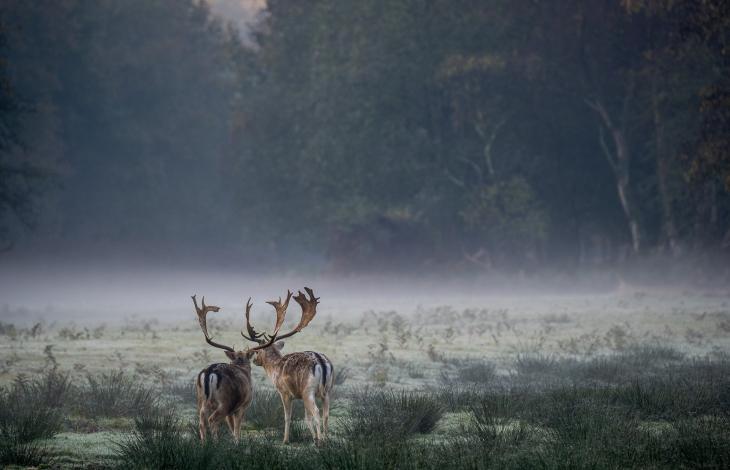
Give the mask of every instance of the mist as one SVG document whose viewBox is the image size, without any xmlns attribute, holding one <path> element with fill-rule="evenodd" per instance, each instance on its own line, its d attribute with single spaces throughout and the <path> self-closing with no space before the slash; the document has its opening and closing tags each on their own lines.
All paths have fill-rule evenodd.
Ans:
<svg viewBox="0 0 730 470">
<path fill-rule="evenodd" d="M 3 251 L 0 255 L 6 313 L 28 308 L 50 319 L 55 315 L 109 318 L 161 309 L 171 316 L 194 291 L 235 303 L 248 295 L 263 299 L 287 288 L 316 283 L 329 286 L 338 307 L 363 311 L 401 302 L 448 303 L 490 294 L 616 292 L 624 287 L 722 292 L 729 280 L 730 198 L 724 148 L 722 86 L 714 35 L 723 20 L 687 16 L 684 4 L 655 10 L 606 2 L 594 10 L 566 3 L 555 11 L 516 4 L 500 11 L 498 1 L 483 6 L 483 16 L 473 16 L 465 5 L 435 3 L 430 14 L 416 9 L 382 12 L 373 5 L 307 5 L 284 2 L 214 0 L 202 2 L 28 4 L 8 1 L 2 9 L 3 124 L 0 195 Z M 585 28 L 559 24 L 573 9 Z M 519 29 L 518 18 L 539 29 L 532 33 Z M 554 43 L 541 43 L 539 30 L 554 35 Z M 620 40 L 610 33 L 615 26 L 628 31 Z M 673 33 L 692 31 L 684 40 Z"/>
<path fill-rule="evenodd" d="M 0 3 L 0 465 L 46 468 L 255 468 L 261 461 L 269 468 L 561 468 L 728 468 L 730 310 L 730 1 L 694 1 L 370 0 L 5 0 Z M 299 364 L 295 393 L 277 383 L 287 364 Z M 314 430 L 319 405 L 326 424 L 332 397 L 332 437 Z M 249 297 L 256 332 L 243 337 Z M 225 436 L 201 445 L 206 427 Z M 192 295 L 210 307 L 193 306 Z"/>
</svg>

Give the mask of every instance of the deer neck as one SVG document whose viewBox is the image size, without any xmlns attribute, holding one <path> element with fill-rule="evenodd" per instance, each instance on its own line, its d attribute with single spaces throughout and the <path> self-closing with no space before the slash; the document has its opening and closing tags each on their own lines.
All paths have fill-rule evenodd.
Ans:
<svg viewBox="0 0 730 470">
<path fill-rule="evenodd" d="M 237 368 L 246 374 L 250 376 L 251 372 L 251 367 L 250 363 L 246 364 L 237 363 L 235 362 L 231 362 L 230 365 L 235 367 Z"/>
<path fill-rule="evenodd" d="M 267 354 L 263 362 L 263 367 L 266 373 L 269 377 L 271 381 L 275 384 L 277 379 L 280 374 L 283 363 L 282 356 L 280 352 L 276 351 L 272 351 Z"/>
</svg>

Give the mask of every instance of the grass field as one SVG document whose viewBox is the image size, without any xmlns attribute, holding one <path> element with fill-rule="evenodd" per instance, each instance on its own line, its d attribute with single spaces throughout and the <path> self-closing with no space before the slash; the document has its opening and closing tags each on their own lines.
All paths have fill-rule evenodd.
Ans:
<svg viewBox="0 0 730 470">
<path fill-rule="evenodd" d="M 338 377 L 332 411 L 331 438 L 316 448 L 301 421 L 295 422 L 291 445 L 282 446 L 283 415 L 279 401 L 262 370 L 254 367 L 256 395 L 239 445 L 232 444 L 226 429 L 221 440 L 201 445 L 195 433 L 196 418 L 192 382 L 197 371 L 212 362 L 224 362 L 223 353 L 205 345 L 192 309 L 178 321 L 126 320 L 111 322 L 0 323 L 0 438 L 0 465 L 16 467 L 151 468 L 730 468 L 730 298 L 721 295 L 637 290 L 606 295 L 479 299 L 472 305 L 411 305 L 401 298 L 396 311 L 353 308 L 344 314 L 324 308 L 308 328 L 288 341 L 284 351 L 312 349 L 326 353 L 335 365 Z M 224 343 L 240 343 L 240 314 L 232 309 L 210 319 L 213 337 Z M 295 407 L 295 419 L 303 419 L 302 406 Z"/>
</svg>

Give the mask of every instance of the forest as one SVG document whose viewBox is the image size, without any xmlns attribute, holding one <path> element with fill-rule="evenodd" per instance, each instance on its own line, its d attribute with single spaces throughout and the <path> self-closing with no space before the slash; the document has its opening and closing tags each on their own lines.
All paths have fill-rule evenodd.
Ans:
<svg viewBox="0 0 730 470">
<path fill-rule="evenodd" d="M 185 252 L 197 243 L 223 248 L 254 263 L 280 259 L 326 267 L 336 272 L 405 269 L 533 273 L 544 269 L 619 266 L 660 258 L 678 264 L 725 265 L 730 247 L 730 4 L 722 0 L 565 0 L 558 2 L 530 0 L 270 0 L 246 23 L 216 14 L 209 4 L 196 0 L 84 0 L 42 1 L 4 0 L 0 3 L 0 239 L 6 250 L 32 250 L 42 247 L 133 247 L 161 253 Z"/>
</svg>

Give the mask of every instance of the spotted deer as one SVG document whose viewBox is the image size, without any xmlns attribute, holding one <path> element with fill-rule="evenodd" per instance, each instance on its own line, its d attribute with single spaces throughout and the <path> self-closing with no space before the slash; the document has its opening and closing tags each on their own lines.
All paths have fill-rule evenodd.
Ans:
<svg viewBox="0 0 730 470">
<path fill-rule="evenodd" d="M 253 392 L 250 360 L 257 350 L 269 347 L 275 339 L 269 343 L 263 342 L 257 347 L 235 352 L 233 347 L 220 344 L 212 340 L 207 330 L 207 313 L 212 312 L 219 312 L 221 308 L 213 305 L 207 306 L 203 296 L 201 300 L 201 308 L 198 304 L 194 294 L 192 298 L 199 322 L 206 341 L 211 346 L 222 349 L 231 362 L 212 364 L 201 371 L 196 377 L 195 383 L 199 421 L 199 431 L 201 440 L 206 441 L 206 426 L 210 428 L 211 433 L 216 439 L 219 425 L 224 418 L 236 442 L 240 439 L 240 429 L 245 417 L 246 412 L 253 398 Z M 247 317 L 251 307 L 250 298 L 247 304 Z"/>
<path fill-rule="evenodd" d="M 248 309 L 246 313 L 246 324 L 248 335 L 241 333 L 247 340 L 258 343 L 254 364 L 263 368 L 280 395 L 285 412 L 284 443 L 288 443 L 292 411 L 293 399 L 303 400 L 305 411 L 305 420 L 316 444 L 327 435 L 331 391 L 334 383 L 334 366 L 324 354 L 312 351 L 298 352 L 282 355 L 283 340 L 299 332 L 309 324 L 316 314 L 316 308 L 320 298 L 315 298 L 312 289 L 305 287 L 309 299 L 300 290 L 294 299 L 300 306 L 302 310 L 301 318 L 297 326 L 291 331 L 285 334 L 279 335 L 278 330 L 283 322 L 292 292 L 287 292 L 286 301 L 270 301 L 277 313 L 276 328 L 272 335 L 259 333 L 252 327 Z M 320 415 L 315 398 L 320 398 L 322 405 L 322 431 L 320 425 Z"/>
</svg>

